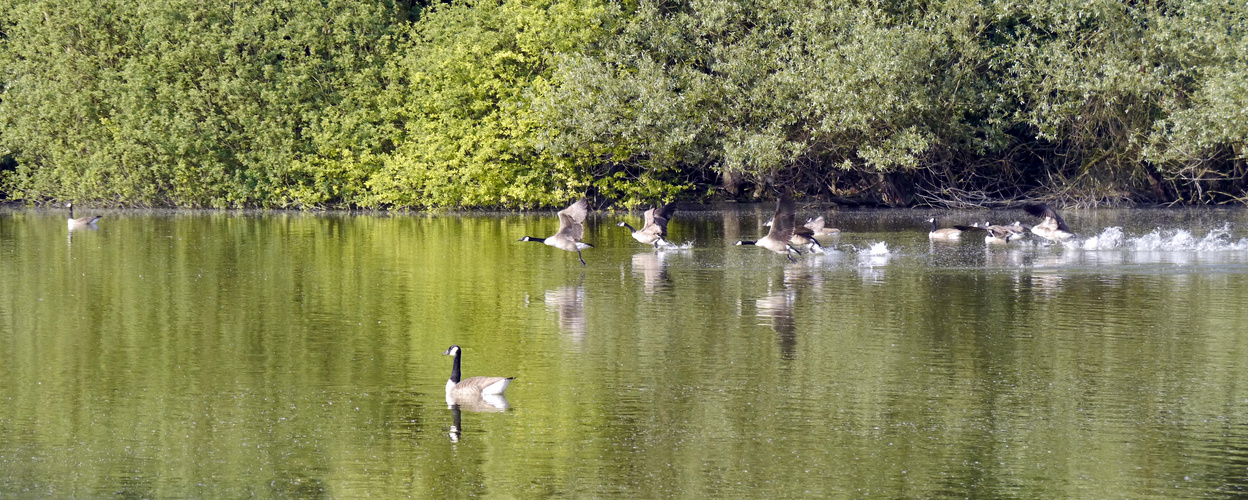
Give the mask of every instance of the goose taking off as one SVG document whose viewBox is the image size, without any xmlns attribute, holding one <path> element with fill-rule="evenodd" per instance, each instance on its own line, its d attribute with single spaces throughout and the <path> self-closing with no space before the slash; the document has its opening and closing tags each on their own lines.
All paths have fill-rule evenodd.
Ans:
<svg viewBox="0 0 1248 500">
<path fill-rule="evenodd" d="M 584 231 L 583 224 L 588 212 L 586 199 L 582 197 L 567 208 L 558 212 L 560 225 L 558 230 L 554 235 L 544 238 L 537 238 L 529 236 L 523 237 L 517 241 L 527 241 L 540 242 L 559 249 L 571 252 L 576 252 L 583 268 L 586 264 L 581 255 L 581 250 L 594 247 L 581 241 Z"/>
<path fill-rule="evenodd" d="M 1038 204 L 1028 204 L 1023 206 L 1024 211 L 1033 216 L 1044 219 L 1040 223 L 1032 227 L 1031 230 L 1036 235 L 1051 241 L 1064 241 L 1076 236 L 1069 229 L 1060 215 L 1046 204 L 1042 203 Z"/>
<path fill-rule="evenodd" d="M 628 228 L 633 238 L 644 244 L 653 245 L 656 249 L 661 246 L 673 246 L 665 239 L 667 223 L 676 209 L 668 203 L 648 210 L 644 214 L 644 222 L 641 229 L 635 229 L 626 222 L 621 222 L 617 225 Z"/>
<path fill-rule="evenodd" d="M 452 345 L 442 354 L 454 356 L 452 371 L 446 385 L 446 397 L 448 404 L 455 404 L 455 400 L 463 400 L 474 401 L 489 396 L 503 396 L 506 389 L 515 377 L 493 377 L 477 376 L 461 380 L 461 348 L 457 345 Z"/>
<path fill-rule="evenodd" d="M 790 261 L 797 262 L 790 252 L 801 254 L 790 242 L 794 235 L 795 227 L 795 205 L 792 199 L 787 195 L 782 194 L 778 200 L 775 214 L 768 234 L 762 238 L 756 241 L 739 240 L 734 245 L 752 245 L 764 248 L 787 256 Z"/>
<path fill-rule="evenodd" d="M 821 245 L 815 237 L 815 232 L 809 227 L 804 225 L 795 227 L 793 235 L 788 242 L 796 248 L 805 248 L 808 252 L 821 254 L 825 253 Z"/>
<path fill-rule="evenodd" d="M 75 219 L 73 215 L 73 205 L 72 202 L 66 204 L 66 206 L 69 210 L 68 224 L 69 228 L 91 226 L 95 225 L 96 221 L 102 217 L 98 215 Z"/>
<path fill-rule="evenodd" d="M 812 223 L 813 219 L 808 219 L 807 223 L 801 226 L 795 226 L 793 233 L 788 242 L 796 249 L 803 248 L 812 253 L 824 254 L 825 253 L 821 244 L 817 239 L 824 224 L 822 216 L 819 216 L 817 225 Z M 772 227 L 776 217 L 774 217 L 763 225 L 766 227 Z M 835 234 L 839 233 L 839 229 L 831 229 L 834 233 L 826 233 L 823 235 Z"/>
<path fill-rule="evenodd" d="M 960 239 L 960 235 L 964 231 L 955 227 L 938 229 L 934 218 L 930 218 L 926 220 L 932 225 L 929 234 L 929 239 L 938 240 L 949 240 Z"/>
</svg>

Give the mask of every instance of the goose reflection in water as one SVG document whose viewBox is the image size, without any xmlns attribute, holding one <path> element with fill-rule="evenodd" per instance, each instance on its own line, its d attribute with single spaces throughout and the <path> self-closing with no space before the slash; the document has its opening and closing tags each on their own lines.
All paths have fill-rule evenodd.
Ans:
<svg viewBox="0 0 1248 500">
<path fill-rule="evenodd" d="M 452 418 L 452 424 L 449 430 L 448 435 L 452 443 L 458 442 L 463 432 L 462 419 L 462 412 L 483 413 L 499 413 L 504 412 L 510 408 L 508 400 L 502 395 L 492 395 L 473 398 L 455 398 L 453 402 L 448 397 L 448 403 Z"/>
<path fill-rule="evenodd" d="M 759 317 L 770 319 L 771 326 L 777 335 L 777 339 L 782 359 L 791 360 L 796 358 L 797 339 L 795 321 L 793 313 L 793 305 L 796 300 L 796 290 L 786 289 L 756 300 L 756 313 Z"/>
<path fill-rule="evenodd" d="M 639 273 L 643 279 L 645 295 L 653 295 L 659 287 L 666 284 L 669 280 L 667 271 L 666 252 L 652 252 L 636 253 L 632 258 L 632 268 L 635 273 Z"/>
<path fill-rule="evenodd" d="M 560 331 L 570 335 L 576 342 L 582 340 L 586 333 L 586 325 L 584 307 L 584 285 L 568 286 L 546 291 L 544 300 L 548 311 L 555 313 Z"/>
<path fill-rule="evenodd" d="M 757 316 L 769 319 L 771 328 L 776 332 L 781 359 L 790 360 L 796 359 L 797 345 L 797 332 L 794 309 L 799 294 L 810 293 L 821 295 L 824 283 L 824 274 L 803 266 L 789 266 L 785 268 L 781 288 L 755 302 Z"/>
<path fill-rule="evenodd" d="M 77 225 L 69 224 L 68 230 L 67 243 L 72 245 L 72 241 L 75 231 L 82 232 L 94 232 L 99 231 L 100 228 L 94 223 Z"/>
</svg>

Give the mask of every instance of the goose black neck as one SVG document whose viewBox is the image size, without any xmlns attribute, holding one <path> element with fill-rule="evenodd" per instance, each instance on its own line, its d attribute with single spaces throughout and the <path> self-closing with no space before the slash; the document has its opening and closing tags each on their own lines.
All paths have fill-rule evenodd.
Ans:
<svg viewBox="0 0 1248 500">
<path fill-rule="evenodd" d="M 527 236 L 521 241 L 541 242 L 545 243 L 544 242 L 546 238 L 540 238 L 528 236 Z"/>
<path fill-rule="evenodd" d="M 625 227 L 631 232 L 636 232 L 636 231 L 629 223 L 625 222 L 621 222 L 620 224 L 624 227 Z"/>
<path fill-rule="evenodd" d="M 461 376 L 461 355 L 462 351 L 457 349 L 454 355 L 453 365 L 452 370 L 450 377 L 450 381 L 457 384 L 460 382 Z"/>
<path fill-rule="evenodd" d="M 756 241 L 747 241 L 743 240 L 739 242 L 739 244 L 744 245 L 756 245 Z"/>
<path fill-rule="evenodd" d="M 934 232 L 937 230 L 937 225 L 935 220 L 933 219 L 931 222 L 931 231 Z"/>
</svg>

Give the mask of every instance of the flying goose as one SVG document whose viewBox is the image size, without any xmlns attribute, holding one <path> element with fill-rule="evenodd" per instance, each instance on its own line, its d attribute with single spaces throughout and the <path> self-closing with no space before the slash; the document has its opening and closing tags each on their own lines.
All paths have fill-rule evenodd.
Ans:
<svg viewBox="0 0 1248 500">
<path fill-rule="evenodd" d="M 1027 204 L 1023 206 L 1024 211 L 1033 216 L 1043 218 L 1042 222 L 1032 227 L 1031 230 L 1036 235 L 1051 241 L 1064 241 L 1076 236 L 1069 229 L 1060 215 L 1046 204 L 1042 203 L 1038 204 Z"/>
<path fill-rule="evenodd" d="M 795 205 L 792 199 L 787 195 L 782 194 L 779 198 L 773 222 L 767 235 L 756 241 L 739 240 L 734 245 L 752 245 L 761 247 L 787 256 L 790 261 L 797 262 L 790 252 L 801 254 L 790 242 L 795 230 Z"/>
<path fill-rule="evenodd" d="M 452 345 L 442 354 L 454 356 L 452 371 L 446 385 L 446 397 L 448 404 L 455 404 L 456 400 L 473 401 L 489 397 L 502 397 L 507 387 L 515 377 L 493 377 L 477 376 L 461 380 L 461 348 L 457 345 Z"/>
<path fill-rule="evenodd" d="M 97 220 L 102 217 L 98 215 L 80 218 L 75 219 L 73 215 L 73 205 L 72 202 L 65 204 L 69 211 L 68 226 L 71 228 L 79 227 L 94 226 Z"/>
<path fill-rule="evenodd" d="M 626 222 L 621 222 L 616 225 L 628 228 L 633 238 L 644 244 L 653 245 L 656 249 L 661 246 L 671 246 L 670 242 L 664 239 L 666 235 L 666 226 L 675 209 L 670 203 L 647 210 L 644 214 L 644 223 L 641 229 L 635 229 Z"/>
<path fill-rule="evenodd" d="M 553 247 L 570 252 L 576 252 L 583 268 L 586 264 L 581 255 L 581 250 L 594 247 L 581 241 L 584 233 L 583 223 L 587 215 L 587 200 L 583 197 L 558 213 L 560 224 L 557 232 L 552 236 L 544 238 L 537 238 L 529 236 L 523 237 L 517 241 L 526 241 L 541 242 Z"/>
<path fill-rule="evenodd" d="M 929 233 L 929 239 L 944 240 L 950 240 L 959 239 L 963 230 L 954 227 L 938 229 L 934 218 L 930 218 L 926 220 L 931 224 L 931 229 Z"/>
</svg>

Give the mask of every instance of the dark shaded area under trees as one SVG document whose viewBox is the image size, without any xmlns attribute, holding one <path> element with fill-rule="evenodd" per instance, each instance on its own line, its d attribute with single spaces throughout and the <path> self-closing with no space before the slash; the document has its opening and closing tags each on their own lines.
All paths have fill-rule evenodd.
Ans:
<svg viewBox="0 0 1248 500">
<path fill-rule="evenodd" d="M 839 1 L 501 2 L 324 1 L 299 5 L 265 0 L 221 4 L 172 0 L 64 3 L 11 0 L 0 6 L 0 189 L 7 199 L 36 203 L 66 200 L 116 206 L 363 208 L 556 207 L 584 192 L 628 207 L 663 200 L 756 199 L 780 188 L 846 204 L 902 206 L 978 206 L 1030 199 L 1085 206 L 1133 203 L 1241 203 L 1248 200 L 1248 4 L 1228 1 L 1122 2 Z"/>
</svg>

